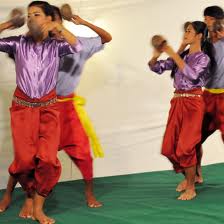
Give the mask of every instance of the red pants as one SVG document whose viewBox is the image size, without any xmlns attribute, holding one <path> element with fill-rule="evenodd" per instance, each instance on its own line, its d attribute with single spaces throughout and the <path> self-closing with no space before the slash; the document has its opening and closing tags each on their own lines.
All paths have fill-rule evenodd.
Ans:
<svg viewBox="0 0 224 224">
<path fill-rule="evenodd" d="M 57 103 L 42 107 L 37 107 L 33 108 L 20 105 L 13 102 L 10 109 L 11 115 L 11 125 L 14 148 L 14 162 L 9 166 L 9 171 L 12 176 L 16 177 L 23 188 L 28 193 L 35 191 L 45 197 L 49 194 L 58 181 L 61 173 L 61 166 L 59 161 L 57 158 L 57 153 L 60 135 L 60 130 L 59 113 Z M 45 102 L 55 97 L 56 95 L 55 91 L 50 92 L 49 94 L 37 100 L 31 99 L 20 90 L 17 88 L 15 91 L 14 96 L 29 102 Z"/>
<path fill-rule="evenodd" d="M 224 93 L 218 94 L 213 94 L 207 91 L 204 91 L 203 96 L 205 104 L 205 112 L 202 129 L 202 143 L 212 134 L 217 130 L 219 129 L 221 132 L 222 138 L 224 143 Z"/>
<path fill-rule="evenodd" d="M 60 102 L 59 101 L 61 127 L 61 131 L 60 146 L 59 148 L 64 150 L 77 166 L 82 174 L 83 178 L 86 180 L 92 180 L 93 176 L 93 162 L 90 149 L 90 145 L 89 140 L 81 123 L 77 113 L 74 106 L 74 102 L 72 101 Z M 65 97 L 58 96 L 59 99 L 70 98 L 74 98 L 74 93 Z"/>
<path fill-rule="evenodd" d="M 203 98 L 195 96 L 196 97 L 176 97 L 171 100 L 171 108 L 169 112 L 169 116 L 163 141 L 162 148 L 162 154 L 166 156 L 173 164 L 173 166 L 176 172 L 183 172 L 185 168 L 193 166 L 197 164 L 197 157 L 196 146 L 201 140 L 201 129 L 204 112 L 204 105 Z M 197 94 L 202 95 L 202 89 L 196 89 L 189 91 L 175 91 L 175 93 L 184 93 Z"/>
</svg>

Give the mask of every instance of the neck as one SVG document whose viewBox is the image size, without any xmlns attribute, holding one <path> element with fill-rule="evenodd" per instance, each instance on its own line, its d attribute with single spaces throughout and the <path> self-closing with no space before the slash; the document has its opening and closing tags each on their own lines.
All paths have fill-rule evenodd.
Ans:
<svg viewBox="0 0 224 224">
<path fill-rule="evenodd" d="M 214 43 L 218 41 L 219 40 L 216 33 L 215 32 L 211 32 L 210 30 L 209 35 L 210 38 L 212 43 Z"/>
<path fill-rule="evenodd" d="M 200 52 L 201 50 L 201 45 L 198 43 L 192 43 L 190 46 L 189 53 L 192 54 L 190 53 Z"/>
<path fill-rule="evenodd" d="M 42 43 L 48 36 L 48 35 L 46 32 L 45 34 L 41 33 L 40 35 L 32 36 L 33 40 L 37 43 Z"/>
</svg>

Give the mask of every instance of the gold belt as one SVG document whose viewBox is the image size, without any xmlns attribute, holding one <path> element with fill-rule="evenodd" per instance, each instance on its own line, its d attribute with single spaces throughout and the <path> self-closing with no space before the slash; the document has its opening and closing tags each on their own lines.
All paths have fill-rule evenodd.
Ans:
<svg viewBox="0 0 224 224">
<path fill-rule="evenodd" d="M 174 98 L 181 97 L 201 97 L 201 95 L 200 94 L 196 94 L 184 93 L 174 93 Z"/>
<path fill-rule="evenodd" d="M 21 99 L 15 96 L 13 96 L 13 101 L 18 104 L 24 106 L 33 108 L 36 107 L 45 107 L 49 105 L 57 102 L 57 98 L 56 97 L 48 101 L 44 102 L 29 102 Z"/>
</svg>

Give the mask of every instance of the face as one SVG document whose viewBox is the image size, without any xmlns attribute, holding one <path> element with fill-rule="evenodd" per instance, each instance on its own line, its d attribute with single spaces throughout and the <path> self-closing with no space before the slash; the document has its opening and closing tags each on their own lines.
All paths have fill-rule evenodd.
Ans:
<svg viewBox="0 0 224 224">
<path fill-rule="evenodd" d="M 208 16 L 204 16 L 204 21 L 207 26 L 208 30 L 211 31 L 213 30 L 213 24 L 215 23 L 216 19 L 214 17 Z"/>
<path fill-rule="evenodd" d="M 40 28 L 42 25 L 46 23 L 51 21 L 53 19 L 49 16 L 46 16 L 41 8 L 36 6 L 33 6 L 28 8 L 28 12 L 27 25 L 28 27 L 32 32 L 33 26 L 38 27 Z"/>
<path fill-rule="evenodd" d="M 198 33 L 197 35 L 196 32 L 191 24 L 190 25 L 189 24 L 185 30 L 184 37 L 184 42 L 187 44 L 191 44 L 193 43 L 200 38 Z"/>
</svg>

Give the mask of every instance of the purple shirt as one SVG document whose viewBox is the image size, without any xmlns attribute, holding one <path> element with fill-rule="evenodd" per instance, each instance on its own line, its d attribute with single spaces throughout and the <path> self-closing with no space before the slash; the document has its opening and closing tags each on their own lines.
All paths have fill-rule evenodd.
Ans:
<svg viewBox="0 0 224 224">
<path fill-rule="evenodd" d="M 85 65 L 86 61 L 94 54 L 99 51 L 103 49 L 104 46 L 100 37 L 96 37 L 77 37 L 80 42 L 81 42 L 82 46 L 82 51 L 76 54 L 71 54 L 61 58 L 60 62 L 58 78 L 56 89 L 56 91 L 57 95 L 62 96 L 66 96 L 74 92 L 79 84 L 84 65 Z"/>
<path fill-rule="evenodd" d="M 22 36 L 17 36 L 5 38 L 0 39 L 0 51 L 5 52 L 9 54 L 13 54 L 15 59 L 16 69 L 16 81 L 17 85 L 25 94 L 31 98 L 40 98 L 47 94 L 56 87 L 56 84 L 59 66 L 60 57 L 64 56 L 68 54 L 72 54 L 81 50 L 81 45 L 79 42 L 74 46 L 72 46 L 66 42 L 61 40 L 57 40 L 53 38 L 46 38 L 43 42 L 39 44 L 35 43 L 31 37 L 20 35 Z"/>
<path fill-rule="evenodd" d="M 203 52 L 198 52 L 186 55 L 183 59 L 185 62 L 185 66 L 183 70 L 177 69 L 174 79 L 174 88 L 178 90 L 191 90 L 191 89 L 203 87 L 205 84 L 205 80 L 208 73 L 208 67 L 210 60 L 208 56 Z M 163 60 L 157 61 L 155 65 L 151 66 L 150 67 L 151 70 L 159 74 L 161 74 L 166 70 L 171 70 L 174 68 L 175 62 L 170 58 L 166 59 L 168 60 Z"/>
<path fill-rule="evenodd" d="M 224 38 L 221 39 L 217 41 L 218 42 L 213 43 L 215 53 L 214 55 L 216 63 L 216 65 L 215 69 L 213 73 L 209 75 L 206 84 L 206 88 L 213 89 L 224 89 Z"/>
</svg>

